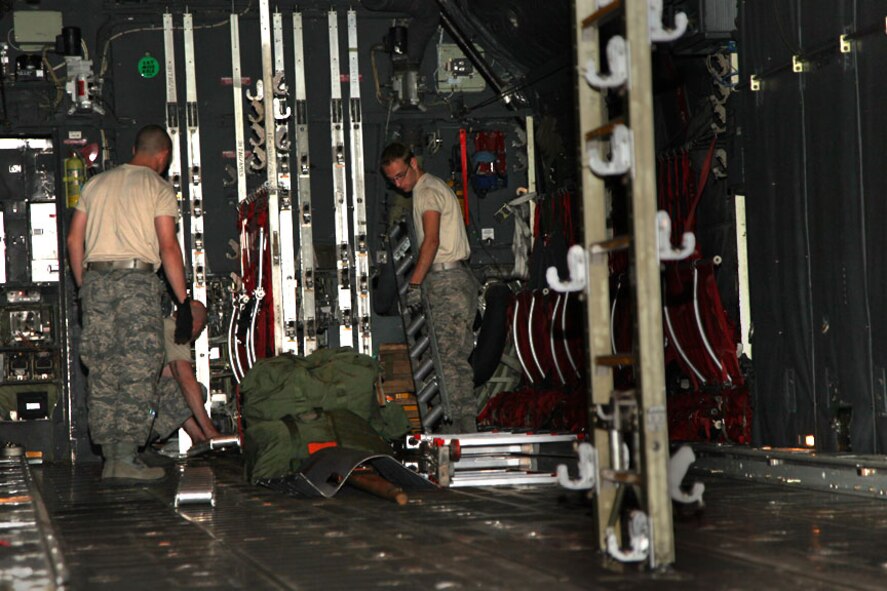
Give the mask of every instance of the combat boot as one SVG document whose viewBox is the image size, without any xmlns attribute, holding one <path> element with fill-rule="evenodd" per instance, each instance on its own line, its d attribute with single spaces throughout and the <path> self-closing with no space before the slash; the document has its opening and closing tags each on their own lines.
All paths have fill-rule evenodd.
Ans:
<svg viewBox="0 0 887 591">
<path fill-rule="evenodd" d="M 102 480 L 112 480 L 142 482 L 159 480 L 165 477 L 165 470 L 161 467 L 148 467 L 136 456 L 137 446 L 133 443 L 115 443 L 110 446 L 102 474 Z"/>
<path fill-rule="evenodd" d="M 104 459 L 104 462 L 101 476 L 102 480 L 113 479 L 116 471 L 116 466 L 117 448 L 115 443 L 107 443 L 102 445 L 102 455 Z"/>
</svg>

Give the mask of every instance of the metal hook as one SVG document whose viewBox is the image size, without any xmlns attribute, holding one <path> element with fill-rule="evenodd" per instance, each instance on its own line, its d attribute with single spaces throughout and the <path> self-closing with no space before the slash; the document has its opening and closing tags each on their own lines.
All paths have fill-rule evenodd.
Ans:
<svg viewBox="0 0 887 591">
<path fill-rule="evenodd" d="M 579 444 L 577 451 L 578 455 L 578 465 L 579 479 L 571 479 L 569 476 L 567 465 L 558 465 L 557 470 L 558 483 L 563 487 L 572 490 L 585 490 L 592 489 L 596 486 L 597 480 L 597 451 L 589 442 L 584 442 Z"/>
<path fill-rule="evenodd" d="M 631 512 L 628 524 L 628 531 L 630 539 L 630 550 L 624 551 L 620 547 L 613 527 L 608 527 L 606 531 L 607 551 L 613 558 L 622 562 L 642 562 L 648 557 L 650 544 L 650 529 L 649 520 L 644 512 L 636 510 Z"/>
<path fill-rule="evenodd" d="M 669 213 L 661 209 L 657 214 L 658 242 L 658 250 L 660 261 L 668 261 L 681 260 L 690 256 L 694 251 L 696 246 L 694 233 L 686 231 L 683 235 L 681 249 L 674 249 L 671 243 L 671 230 L 672 226 Z"/>
<path fill-rule="evenodd" d="M 688 20 L 686 13 L 681 12 L 675 13 L 675 28 L 671 29 L 663 29 L 662 20 L 663 4 L 662 0 L 649 0 L 649 5 L 648 22 L 650 29 L 650 38 L 651 42 L 668 42 L 676 40 L 684 34 L 687 28 Z"/>
<path fill-rule="evenodd" d="M 687 504 L 696 502 L 703 503 L 702 497 L 705 487 L 703 483 L 699 482 L 694 483 L 689 493 L 684 492 L 680 486 L 690 466 L 697 459 L 691 447 L 684 445 L 671 456 L 668 466 L 668 487 L 670 496 L 674 501 Z"/>
<path fill-rule="evenodd" d="M 624 174 L 631 168 L 632 140 L 628 127 L 622 124 L 616 124 L 613 129 L 610 139 L 610 160 L 604 160 L 601 156 L 599 150 L 595 147 L 588 147 L 589 165 L 590 169 L 598 176 L 611 176 Z"/>
<path fill-rule="evenodd" d="M 590 59 L 586 65 L 585 78 L 592 87 L 599 88 L 613 88 L 625 84 L 628 79 L 628 51 L 625 40 L 621 35 L 615 35 L 609 39 L 606 49 L 606 54 L 610 75 L 601 75 L 596 72 L 594 61 Z"/>
<path fill-rule="evenodd" d="M 563 292 L 574 292 L 584 290 L 587 283 L 586 272 L 586 253 L 584 248 L 580 244 L 575 244 L 569 249 L 567 255 L 567 265 L 570 275 L 570 279 L 566 281 L 561 280 L 556 267 L 549 267 L 546 272 L 546 279 L 549 285 L 554 291 Z"/>
</svg>

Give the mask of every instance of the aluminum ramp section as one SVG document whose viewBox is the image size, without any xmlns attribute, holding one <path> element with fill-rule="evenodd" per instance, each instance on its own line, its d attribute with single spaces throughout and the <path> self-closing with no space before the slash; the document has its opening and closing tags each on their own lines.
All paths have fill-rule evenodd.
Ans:
<svg viewBox="0 0 887 591">
<path fill-rule="evenodd" d="M 68 575 L 52 525 L 38 489 L 35 484 L 22 448 L 17 446 L 7 446 L 0 449 L 0 589 L 22 590 L 29 589 L 49 590 L 65 588 Z"/>
<path fill-rule="evenodd" d="M 184 466 L 174 501 L 174 507 L 189 504 L 207 504 L 214 507 L 216 502 L 214 476 L 210 467 L 206 466 L 189 467 Z"/>
</svg>

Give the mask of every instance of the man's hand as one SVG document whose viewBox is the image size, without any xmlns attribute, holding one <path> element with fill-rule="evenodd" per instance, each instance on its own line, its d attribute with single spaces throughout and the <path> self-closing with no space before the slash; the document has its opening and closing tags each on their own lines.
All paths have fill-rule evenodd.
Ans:
<svg viewBox="0 0 887 591">
<path fill-rule="evenodd" d="M 422 298 L 421 285 L 411 283 L 406 293 L 406 304 L 409 309 L 421 309 L 422 305 Z"/>
<path fill-rule="evenodd" d="M 174 339 L 175 343 L 180 344 L 186 344 L 191 341 L 193 329 L 193 320 L 191 306 L 191 297 L 186 297 L 182 303 L 177 306 Z"/>
</svg>

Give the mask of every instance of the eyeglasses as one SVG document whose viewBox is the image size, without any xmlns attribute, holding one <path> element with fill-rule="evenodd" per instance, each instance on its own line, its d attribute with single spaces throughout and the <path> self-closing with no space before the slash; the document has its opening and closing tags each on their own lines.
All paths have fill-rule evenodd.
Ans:
<svg viewBox="0 0 887 591">
<path fill-rule="evenodd" d="M 412 168 L 408 165 L 403 171 L 395 175 L 389 177 L 389 179 L 392 183 L 396 184 L 404 180 L 409 173 Z"/>
</svg>

